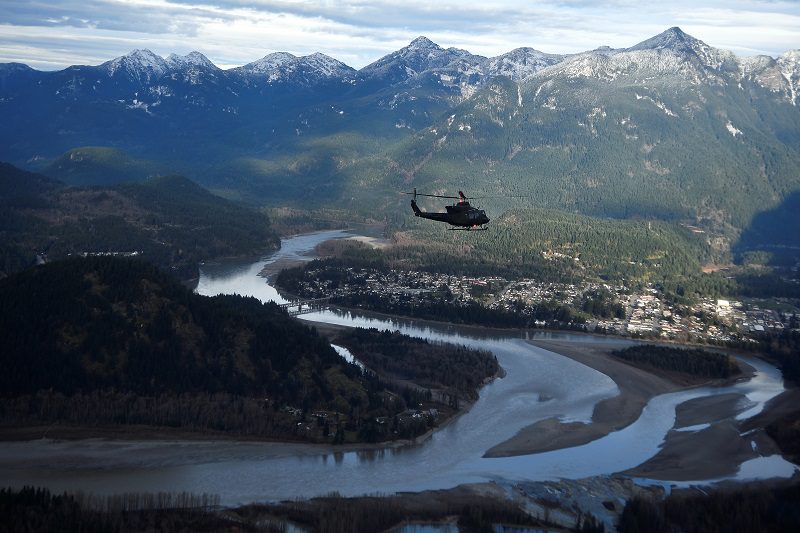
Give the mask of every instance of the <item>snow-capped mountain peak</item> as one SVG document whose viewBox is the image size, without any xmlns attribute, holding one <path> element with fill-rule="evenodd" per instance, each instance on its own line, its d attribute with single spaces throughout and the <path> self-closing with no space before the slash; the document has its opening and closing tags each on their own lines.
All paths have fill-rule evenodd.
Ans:
<svg viewBox="0 0 800 533">
<path fill-rule="evenodd" d="M 318 52 L 299 58 L 299 62 L 315 70 L 324 77 L 332 78 L 336 77 L 351 78 L 355 75 L 355 70 L 340 61 L 321 53 Z"/>
<path fill-rule="evenodd" d="M 234 70 L 240 70 L 244 72 L 256 74 L 267 74 L 289 63 L 296 61 L 297 57 L 287 52 L 274 52 L 263 57 L 263 58 L 247 64 Z"/>
<path fill-rule="evenodd" d="M 443 50 L 440 46 L 424 36 L 419 36 L 410 42 L 410 44 L 405 48 L 409 50 Z"/>
<path fill-rule="evenodd" d="M 544 53 L 529 47 L 522 47 L 502 55 L 487 60 L 485 70 L 487 75 L 492 77 L 497 76 L 505 76 L 515 81 L 522 81 L 533 75 L 542 69 L 560 62 L 566 57 L 562 55 Z"/>
<path fill-rule="evenodd" d="M 318 82 L 339 79 L 346 81 L 353 80 L 356 71 L 343 63 L 322 53 L 314 53 L 306 56 L 298 57 L 286 52 L 277 52 L 268 55 L 259 60 L 231 70 L 246 76 L 266 77 L 269 82 L 285 81 L 292 79 L 306 85 L 312 85 Z"/>
<path fill-rule="evenodd" d="M 172 68 L 179 69 L 191 68 L 191 67 L 207 69 L 218 70 L 218 67 L 200 52 L 194 51 L 184 56 L 181 56 L 173 53 L 168 56 L 166 60 L 167 65 Z"/>
<path fill-rule="evenodd" d="M 673 27 L 636 45 L 627 49 L 626 51 L 667 49 L 678 52 L 694 51 L 705 44 L 682 31 L 679 27 Z"/>
<path fill-rule="evenodd" d="M 696 57 L 702 65 L 717 71 L 735 69 L 736 59 L 734 53 L 712 47 L 702 41 L 687 34 L 678 27 L 673 27 L 626 50 L 624 52 L 651 51 L 665 51 L 673 53 L 686 59 Z"/>
<path fill-rule="evenodd" d="M 397 82 L 414 78 L 426 71 L 440 70 L 459 61 L 466 61 L 476 66 L 486 59 L 481 56 L 475 56 L 464 50 L 453 48 L 445 49 L 424 36 L 420 36 L 415 39 L 407 46 L 382 58 L 360 70 L 362 76 L 372 79 L 382 79 L 392 82 Z"/>
<path fill-rule="evenodd" d="M 147 49 L 136 49 L 129 53 L 109 61 L 101 65 L 106 71 L 111 78 L 118 73 L 123 73 L 132 79 L 143 81 L 148 81 L 154 78 L 157 78 L 164 74 L 168 68 L 167 62 L 160 56 Z"/>
</svg>

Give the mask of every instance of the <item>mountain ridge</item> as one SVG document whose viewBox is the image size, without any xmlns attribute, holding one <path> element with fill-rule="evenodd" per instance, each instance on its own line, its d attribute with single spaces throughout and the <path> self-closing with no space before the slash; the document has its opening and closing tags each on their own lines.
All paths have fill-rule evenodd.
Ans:
<svg viewBox="0 0 800 533">
<path fill-rule="evenodd" d="M 714 48 L 674 27 L 628 48 L 600 47 L 580 54 L 554 55 L 523 47 L 492 59 L 441 46 L 423 37 L 357 71 L 321 53 L 300 57 L 285 53 L 270 54 L 244 68 L 212 69 L 200 54 L 165 59 L 143 50 L 103 67 L 72 67 L 52 74 L 12 67 L 0 68 L 0 110 L 14 127 L 0 128 L 0 158 L 34 171 L 82 146 L 103 146 L 123 151 L 131 160 L 156 162 L 155 168 L 186 174 L 219 194 L 257 204 L 317 206 L 330 204 L 372 215 L 375 205 L 387 219 L 405 216 L 385 190 L 406 190 L 410 185 L 438 190 L 499 190 L 529 197 L 524 207 L 549 207 L 596 216 L 629 217 L 663 217 L 739 231 L 756 213 L 773 209 L 800 185 L 795 169 L 800 165 L 800 52 L 790 51 L 777 58 L 745 58 Z M 119 157 L 120 169 L 94 170 L 98 180 L 124 173 L 124 156 Z M 93 169 L 89 166 L 69 180 L 78 183 Z"/>
</svg>

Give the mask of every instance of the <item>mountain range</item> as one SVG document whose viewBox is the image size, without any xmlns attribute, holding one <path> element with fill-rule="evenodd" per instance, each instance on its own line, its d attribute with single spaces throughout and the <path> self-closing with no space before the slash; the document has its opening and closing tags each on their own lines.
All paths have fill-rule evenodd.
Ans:
<svg viewBox="0 0 800 533">
<path fill-rule="evenodd" d="M 358 71 L 321 53 L 301 57 L 278 52 L 238 68 L 221 70 L 199 52 L 164 58 L 144 49 L 95 66 L 73 66 L 57 72 L 40 72 L 18 63 L 0 66 L 0 159 L 76 184 L 107 183 L 175 172 L 186 174 L 218 193 L 259 203 L 317 205 L 330 203 L 362 211 L 379 206 L 393 212 L 402 202 L 387 193 L 416 187 L 436 194 L 464 190 L 523 196 L 522 207 L 546 207 L 598 216 L 660 218 L 686 221 L 717 230 L 743 231 L 758 213 L 780 210 L 783 201 L 800 187 L 800 49 L 776 57 L 741 57 L 708 45 L 676 28 L 671 29 L 626 49 L 601 48 L 577 54 L 557 55 L 522 47 L 491 59 L 454 48 L 442 48 L 423 36 Z M 503 209 L 504 200 L 486 200 L 489 209 Z"/>
</svg>

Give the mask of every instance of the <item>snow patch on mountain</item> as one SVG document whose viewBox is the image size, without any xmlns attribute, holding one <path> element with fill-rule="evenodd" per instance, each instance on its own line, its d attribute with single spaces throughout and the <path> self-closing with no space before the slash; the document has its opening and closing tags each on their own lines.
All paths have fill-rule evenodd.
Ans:
<svg viewBox="0 0 800 533">
<path fill-rule="evenodd" d="M 635 93 L 636 100 L 643 100 L 648 101 L 654 104 L 658 108 L 663 111 L 667 115 L 673 117 L 677 117 L 678 115 L 668 108 L 664 103 L 649 96 L 645 95 L 640 95 L 639 93 Z"/>
<path fill-rule="evenodd" d="M 743 135 L 741 130 L 740 130 L 734 126 L 730 120 L 728 120 L 726 124 L 726 129 L 730 132 L 733 137 L 737 137 L 739 135 Z"/>
<path fill-rule="evenodd" d="M 789 96 L 790 100 L 793 105 L 798 105 L 798 97 L 800 97 L 800 50 L 793 50 L 785 53 L 776 61 L 781 73 L 787 82 L 789 90 Z"/>
</svg>

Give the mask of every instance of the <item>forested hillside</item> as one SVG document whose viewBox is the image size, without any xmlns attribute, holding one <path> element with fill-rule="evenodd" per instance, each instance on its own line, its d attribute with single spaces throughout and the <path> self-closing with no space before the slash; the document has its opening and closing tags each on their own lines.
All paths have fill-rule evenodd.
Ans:
<svg viewBox="0 0 800 533">
<path fill-rule="evenodd" d="M 3 367 L 1 390 L 8 396 L 51 390 L 67 394 L 113 389 L 141 394 L 172 393 L 222 393 L 269 396 L 280 402 L 322 401 L 323 393 L 314 385 L 306 396 L 299 390 L 297 370 L 307 365 L 316 372 L 335 367 L 346 377 L 356 375 L 323 340 L 306 327 L 290 319 L 278 306 L 236 296 L 208 298 L 196 295 L 156 268 L 141 260 L 104 257 L 75 258 L 37 267 L 0 281 Z"/>
<path fill-rule="evenodd" d="M 395 246 L 381 250 L 367 249 L 351 243 L 339 243 L 330 251 L 356 265 L 426 270 L 454 274 L 535 278 L 547 281 L 564 281 L 599 277 L 616 281 L 623 280 L 638 281 L 679 278 L 698 272 L 704 264 L 715 259 L 715 251 L 706 241 L 707 235 L 694 232 L 680 224 L 654 221 L 608 219 L 571 214 L 548 209 L 511 209 L 498 216 L 488 212 L 493 218 L 487 231 L 447 231 L 447 225 L 413 218 L 406 224 L 393 226 Z"/>
<path fill-rule="evenodd" d="M 7 205 L 0 216 L 0 272 L 11 273 L 43 260 L 56 260 L 70 255 L 93 254 L 139 254 L 147 260 L 186 279 L 195 277 L 199 261 L 223 257 L 256 254 L 279 247 L 279 241 L 265 214 L 216 196 L 187 179 L 179 176 L 156 177 L 139 183 L 120 184 L 112 187 L 66 188 L 60 183 L 40 175 L 21 171 L 10 165 L 4 165 L 0 170 L 3 188 L 0 200 Z"/>
<path fill-rule="evenodd" d="M 341 412 L 352 428 L 342 426 L 342 439 L 358 430 L 361 418 L 370 416 L 368 389 L 380 394 L 377 384 L 364 381 L 358 368 L 347 363 L 313 330 L 294 320 L 274 304 L 261 304 L 258 300 L 232 296 L 209 298 L 196 295 L 144 261 L 93 256 L 49 264 L 0 280 L 0 342 L 2 406 L 2 425 L 16 427 L 49 423 L 98 427 L 133 424 L 284 438 L 315 438 L 317 433 L 298 432 L 296 417 L 318 408 Z"/>
<path fill-rule="evenodd" d="M 75 186 L 96 185 L 108 186 L 126 182 L 142 181 L 150 177 L 166 173 L 162 170 L 168 165 L 159 165 L 150 161 L 135 159 L 119 149 L 104 147 L 81 147 L 70 150 L 54 160 L 42 172 L 47 175 L 60 180 L 67 184 Z"/>
<path fill-rule="evenodd" d="M 237 296 L 204 297 L 195 294 L 152 265 L 137 259 L 87 256 L 35 267 L 0 281 L 0 363 L 6 370 L 0 377 L 0 427 L 19 428 L 52 424 L 113 430 L 133 425 L 259 437 L 340 443 L 417 437 L 456 411 L 459 395 L 475 399 L 480 382 L 497 371 L 495 358 L 462 347 L 434 346 L 395 335 L 387 341 L 393 347 L 408 345 L 417 361 L 429 361 L 405 382 L 394 382 L 397 364 L 377 356 L 388 343 L 368 342 L 369 332 L 346 339 L 374 370 L 367 373 L 343 360 L 316 331 L 295 320 L 275 304 Z M 411 416 L 424 404 L 426 416 Z M 434 398 L 429 388 L 445 391 Z"/>
</svg>

